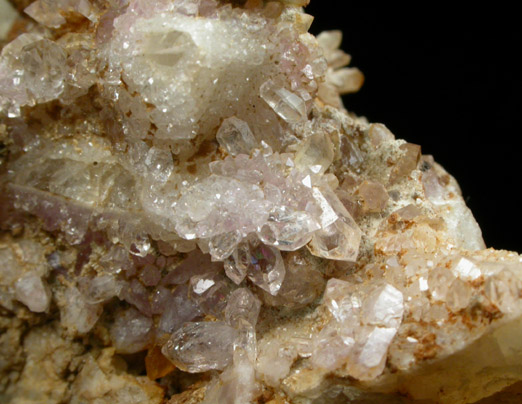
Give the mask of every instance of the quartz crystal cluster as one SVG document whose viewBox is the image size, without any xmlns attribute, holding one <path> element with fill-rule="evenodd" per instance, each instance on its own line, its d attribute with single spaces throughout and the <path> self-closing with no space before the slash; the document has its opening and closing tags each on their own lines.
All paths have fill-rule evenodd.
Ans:
<svg viewBox="0 0 522 404">
<path fill-rule="evenodd" d="M 408 402 L 472 403 L 522 380 L 522 258 L 515 253 L 486 249 L 479 228 L 461 196 L 456 181 L 417 146 L 398 139 L 382 124 L 372 124 L 346 111 L 339 95 L 359 90 L 364 78 L 358 69 L 347 67 L 351 57 L 340 50 L 341 32 L 331 30 L 315 37 L 307 32 L 313 19 L 302 10 L 307 1 L 129 0 L 37 0 L 31 3 L 15 1 L 1 42 L 0 73 L 0 401 L 12 403 L 250 403 L 291 404 Z"/>
</svg>

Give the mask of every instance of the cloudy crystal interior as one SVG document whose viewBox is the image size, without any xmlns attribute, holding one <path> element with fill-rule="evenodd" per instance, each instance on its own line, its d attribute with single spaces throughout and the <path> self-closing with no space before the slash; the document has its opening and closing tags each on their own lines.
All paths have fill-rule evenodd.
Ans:
<svg viewBox="0 0 522 404">
<path fill-rule="evenodd" d="M 457 182 L 418 146 L 396 138 L 384 125 L 361 119 L 345 109 L 340 95 L 360 90 L 364 77 L 341 49 L 341 32 L 327 31 L 316 37 L 307 33 L 313 18 L 302 10 L 307 1 L 130 0 L 37 0 L 31 3 L 15 1 L 19 14 L 4 2 L 0 63 L 0 401 L 8 403 L 245 403 L 298 404 L 390 402 L 473 403 L 522 379 L 522 260 L 518 254 L 485 248 L 480 229 L 463 200 Z"/>
</svg>

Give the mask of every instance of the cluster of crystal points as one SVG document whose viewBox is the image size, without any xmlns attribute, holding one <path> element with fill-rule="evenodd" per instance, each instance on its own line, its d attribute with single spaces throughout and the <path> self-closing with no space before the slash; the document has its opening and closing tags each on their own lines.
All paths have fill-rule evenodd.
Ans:
<svg viewBox="0 0 522 404">
<path fill-rule="evenodd" d="M 0 398 L 20 402 L 30 396 L 47 403 L 71 402 L 232 403 L 301 403 L 388 402 L 396 392 L 414 399 L 454 403 L 473 402 L 522 379 L 521 315 L 522 261 L 517 254 L 485 249 L 478 226 L 461 198 L 457 183 L 417 146 L 397 139 L 383 126 L 354 117 L 345 111 L 338 95 L 359 90 L 363 77 L 339 48 L 342 36 L 336 30 L 314 37 L 306 32 L 313 19 L 302 11 L 303 1 L 248 1 L 241 5 L 213 0 L 37 0 L 27 7 L 22 31 L 1 49 L 0 60 L 0 264 L 1 329 L 9 330 L 0 345 Z M 39 362 L 57 371 L 52 379 L 39 375 L 37 391 L 30 389 Z M 9 357 L 3 353 L 22 343 L 26 353 Z M 59 350 L 64 368 L 45 362 Z M 133 374 L 132 369 L 144 365 L 149 379 Z M 487 345 L 489 355 L 474 354 Z M 16 333 L 24 323 L 28 334 Z M 124 357 L 130 370 L 121 367 Z"/>
</svg>

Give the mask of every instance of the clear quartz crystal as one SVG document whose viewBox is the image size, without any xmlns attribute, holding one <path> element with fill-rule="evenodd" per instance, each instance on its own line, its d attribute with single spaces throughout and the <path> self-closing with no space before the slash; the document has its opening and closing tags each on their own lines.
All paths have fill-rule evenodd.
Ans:
<svg viewBox="0 0 522 404">
<path fill-rule="evenodd" d="M 344 109 L 340 94 L 358 90 L 365 78 L 340 48 L 342 32 L 329 30 L 316 38 L 307 32 L 313 19 L 301 10 L 309 0 L 249 1 L 188 0 L 35 0 L 12 28 L 0 23 L 2 49 L 0 55 L 0 321 L 0 373 L 15 372 L 2 386 L 16 400 L 96 402 L 109 397 L 115 402 L 162 402 L 168 400 L 209 404 L 296 401 L 322 403 L 354 401 L 392 401 L 399 396 L 427 402 L 479 402 L 485 396 L 520 378 L 522 294 L 522 259 L 515 253 L 485 249 L 479 228 L 463 200 L 457 183 L 431 156 L 421 156 L 420 146 L 398 140 L 383 124 L 371 124 Z M 143 357 L 148 378 L 139 376 Z"/>
<path fill-rule="evenodd" d="M 232 231 L 234 232 L 225 233 L 212 237 L 209 241 L 209 251 L 212 257 L 217 261 L 222 261 L 229 257 L 234 251 L 237 245 L 241 239 L 241 235 L 239 231 Z"/>
<path fill-rule="evenodd" d="M 254 136 L 247 123 L 235 117 L 231 117 L 224 120 L 217 133 L 216 138 L 221 147 L 223 147 L 230 155 L 235 156 L 239 154 L 250 154 L 250 152 L 256 145 L 256 141 Z"/>
<path fill-rule="evenodd" d="M 32 93 L 34 98 L 42 103 L 57 98 L 62 92 L 64 88 L 66 54 L 60 46 L 53 42 L 47 39 L 42 39 L 33 43 L 26 45 L 22 50 L 20 57 L 20 61 L 24 68 L 24 73 L 22 79 L 23 85 Z"/>
<path fill-rule="evenodd" d="M 269 214 L 267 222 L 258 232 L 260 239 L 266 244 L 272 245 L 281 250 L 290 251 L 296 250 L 307 244 L 310 240 L 314 231 L 320 229 L 319 225 L 308 212 L 296 211 L 286 207 L 275 207 Z"/>
<path fill-rule="evenodd" d="M 303 170 L 310 169 L 316 174 L 322 174 L 329 168 L 333 161 L 334 157 L 334 146 L 328 134 L 319 132 L 308 136 L 301 145 L 295 156 L 295 165 Z"/>
<path fill-rule="evenodd" d="M 228 257 L 224 262 L 225 273 L 232 281 L 238 285 L 244 280 L 247 274 L 248 267 L 251 261 L 250 254 L 250 247 L 248 241 L 243 241 L 238 244 L 231 257 Z"/>
<path fill-rule="evenodd" d="M 256 242 L 250 246 L 250 262 L 247 269 L 247 274 L 250 280 L 257 286 L 273 295 L 277 295 L 278 292 L 282 284 L 285 274 L 285 266 L 280 252 L 276 248 L 268 246 L 258 242 Z"/>
<path fill-rule="evenodd" d="M 194 323 L 187 323 L 172 335 L 162 349 L 163 354 L 176 365 L 180 369 L 191 373 L 202 372 L 214 369 L 223 369 L 231 362 L 233 353 L 233 344 L 237 334 L 237 330 L 222 322 L 196 322 Z"/>
<path fill-rule="evenodd" d="M 245 320 L 251 325 L 255 327 L 260 310 L 261 304 L 259 300 L 253 294 L 248 288 L 239 288 L 230 294 L 225 312 L 225 316 L 226 322 L 232 326 L 237 326 L 240 320 Z"/>
<path fill-rule="evenodd" d="M 223 313 L 226 307 L 232 288 L 231 282 L 221 274 L 211 273 L 199 275 L 193 276 L 190 281 L 189 297 L 194 301 L 205 314 L 210 314 L 219 318 L 223 318 Z"/>
<path fill-rule="evenodd" d="M 304 100 L 298 95 L 280 86 L 272 80 L 267 80 L 260 88 L 260 94 L 263 99 L 282 119 L 289 123 L 298 123 L 304 121 L 307 116 L 306 106 Z"/>
<path fill-rule="evenodd" d="M 347 261 L 355 261 L 358 255 L 361 236 L 361 230 L 339 199 L 333 192 L 330 191 L 325 193 L 327 198 L 321 197 L 323 207 L 323 217 L 327 211 L 329 216 L 337 217 L 332 223 L 315 232 L 309 245 L 310 252 L 317 256 L 329 259 Z M 330 218 L 326 223 L 331 222 Z"/>
</svg>

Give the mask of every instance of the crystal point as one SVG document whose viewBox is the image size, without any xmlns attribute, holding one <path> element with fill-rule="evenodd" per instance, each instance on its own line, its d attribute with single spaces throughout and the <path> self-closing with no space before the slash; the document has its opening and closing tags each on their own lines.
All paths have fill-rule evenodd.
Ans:
<svg viewBox="0 0 522 404">
<path fill-rule="evenodd" d="M 314 18 L 303 11 L 309 0 L 33 0 L 0 0 L 0 400 L 19 403 L 96 403 L 309 404 L 357 402 L 468 403 L 502 402 L 508 396 L 518 403 L 515 383 L 522 383 L 522 256 L 513 252 L 486 248 L 478 225 L 463 198 L 457 181 L 416 145 L 397 138 L 386 127 L 350 113 L 351 100 L 340 95 L 359 90 L 365 78 L 341 47 L 342 32 L 307 33 Z"/>
</svg>

